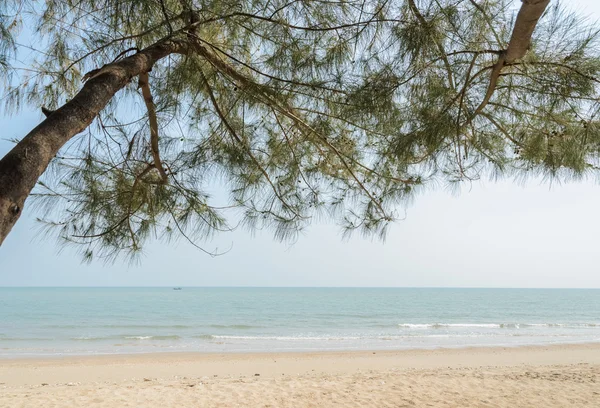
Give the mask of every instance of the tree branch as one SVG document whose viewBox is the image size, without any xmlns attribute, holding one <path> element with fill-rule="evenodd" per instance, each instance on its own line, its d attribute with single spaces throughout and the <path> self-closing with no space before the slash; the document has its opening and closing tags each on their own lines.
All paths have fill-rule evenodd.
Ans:
<svg viewBox="0 0 600 408">
<path fill-rule="evenodd" d="M 107 66 L 98 75 L 86 82 L 81 91 L 67 103 L 58 109 L 35 128 L 0 160 L 0 245 L 21 215 L 25 201 L 41 175 L 53 158 L 64 145 L 77 134 L 86 129 L 98 114 L 108 103 L 118 91 L 125 87 L 133 78 L 141 73 L 148 72 L 157 61 L 173 53 L 186 54 L 190 43 L 169 38 L 158 42 L 135 54 Z"/>
<path fill-rule="evenodd" d="M 163 183 L 168 183 L 168 176 L 165 171 L 159 153 L 159 145 L 158 122 L 154 103 L 149 84 L 149 75 L 147 71 L 139 75 L 139 87 L 141 88 L 144 101 L 148 112 L 150 129 L 150 142 L 151 150 L 154 162 L 154 166 L 158 171 L 161 177 Z"/>
<path fill-rule="evenodd" d="M 485 95 L 482 101 L 463 126 L 468 126 L 474 119 L 488 104 L 497 86 L 500 75 L 504 67 L 511 64 L 524 56 L 529 48 L 533 32 L 540 18 L 548 5 L 550 0 L 522 0 L 522 4 L 516 19 L 512 34 L 506 51 L 502 54 L 494 65 L 491 73 L 488 87 Z"/>
</svg>

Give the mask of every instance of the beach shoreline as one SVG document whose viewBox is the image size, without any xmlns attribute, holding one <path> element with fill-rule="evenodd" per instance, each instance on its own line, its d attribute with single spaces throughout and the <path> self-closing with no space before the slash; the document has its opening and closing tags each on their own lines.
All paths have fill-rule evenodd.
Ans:
<svg viewBox="0 0 600 408">
<path fill-rule="evenodd" d="M 265 377 L 316 372 L 327 374 L 333 374 L 364 370 L 463 368 L 533 365 L 600 364 L 600 343 L 581 344 L 562 344 L 507 347 L 479 347 L 391 350 L 288 352 L 227 353 L 183 352 L 37 357 L 8 358 L 0 360 L 0 384 L 12 386 L 19 386 L 53 382 L 120 381 L 145 377 L 163 378 L 179 376 L 211 376 L 232 377 L 260 375 Z"/>
<path fill-rule="evenodd" d="M 5 359 L 0 361 L 0 407 L 116 407 L 156 407 L 164 408 L 186 406 L 228 407 L 281 407 L 366 406 L 513 407 L 540 406 L 549 407 L 598 406 L 600 400 L 600 343 L 589 344 L 510 347 L 482 347 L 384 351 L 358 351 L 291 353 L 170 353 Z"/>
</svg>

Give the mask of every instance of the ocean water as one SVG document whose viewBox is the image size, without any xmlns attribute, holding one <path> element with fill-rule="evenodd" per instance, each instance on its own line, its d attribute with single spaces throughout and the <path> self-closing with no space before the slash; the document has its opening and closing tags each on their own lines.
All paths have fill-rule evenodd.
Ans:
<svg viewBox="0 0 600 408">
<path fill-rule="evenodd" d="M 370 350 L 478 346 L 511 346 L 537 344 L 600 342 L 600 290 L 556 289 L 458 289 L 408 288 L 184 288 L 178 291 L 171 288 L 0 288 L 0 357 L 105 354 L 182 351 L 191 352 L 241 352 L 339 350 Z"/>
</svg>

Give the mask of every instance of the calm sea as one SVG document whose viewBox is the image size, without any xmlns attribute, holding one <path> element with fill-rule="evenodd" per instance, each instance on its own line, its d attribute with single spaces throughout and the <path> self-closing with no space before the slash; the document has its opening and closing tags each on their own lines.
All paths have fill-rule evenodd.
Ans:
<svg viewBox="0 0 600 408">
<path fill-rule="evenodd" d="M 594 342 L 600 342 L 600 290 L 554 289 L 308 288 L 184 288 L 178 291 L 171 288 L 0 288 L 0 357 L 55 355 L 183 351 L 216 352 L 394 349 Z"/>
</svg>

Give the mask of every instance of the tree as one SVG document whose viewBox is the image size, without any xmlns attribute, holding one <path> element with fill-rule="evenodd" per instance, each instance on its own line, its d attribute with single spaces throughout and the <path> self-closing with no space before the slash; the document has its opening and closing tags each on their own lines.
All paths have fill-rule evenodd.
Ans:
<svg viewBox="0 0 600 408">
<path fill-rule="evenodd" d="M 111 258 L 124 251 L 135 255 L 146 237 L 179 235 L 192 242 L 227 227 L 227 209 L 214 207 L 206 190 L 214 182 L 229 187 L 232 208 L 243 210 L 243 222 L 252 227 L 274 227 L 277 239 L 292 236 L 319 214 L 337 218 L 346 230 L 382 233 L 395 216 L 394 207 L 426 185 L 441 181 L 455 183 L 487 174 L 515 176 L 539 174 L 549 177 L 580 177 L 598 170 L 598 33 L 550 0 L 524 0 L 518 9 L 510 1 L 436 0 L 315 2 L 311 1 L 271 1 L 146 0 L 134 2 L 75 0 L 4 4 L 3 39 L 19 24 L 10 22 L 16 6 L 37 17 L 35 34 L 38 54 L 29 75 L 8 81 L 5 90 L 6 107 L 17 107 L 23 99 L 42 107 L 49 116 L 0 160 L 0 243 L 20 216 L 26 198 L 34 187 L 41 204 L 53 210 L 47 224 L 69 243 L 80 244 L 86 260 L 96 255 Z M 33 25 L 33 16 L 22 21 L 24 27 Z"/>
</svg>

